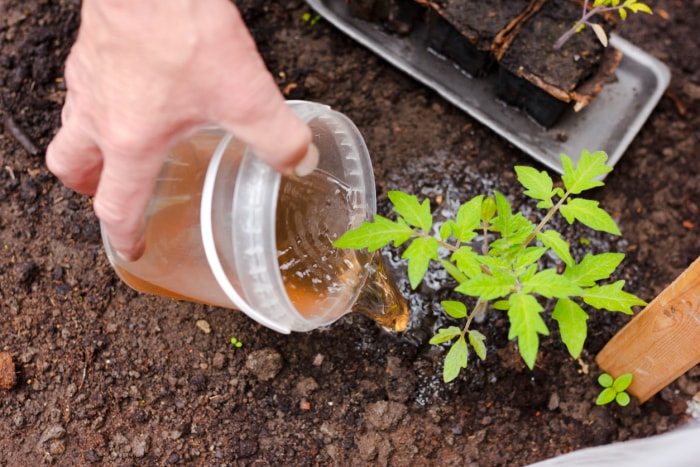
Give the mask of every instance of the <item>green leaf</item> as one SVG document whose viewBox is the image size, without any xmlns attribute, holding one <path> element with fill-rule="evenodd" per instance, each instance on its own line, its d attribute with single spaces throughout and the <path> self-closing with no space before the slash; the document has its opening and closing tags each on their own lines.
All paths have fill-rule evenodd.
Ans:
<svg viewBox="0 0 700 467">
<path fill-rule="evenodd" d="M 615 399 L 616 403 L 620 406 L 622 407 L 626 407 L 631 401 L 631 399 L 628 393 L 624 392 L 619 392 L 621 393 L 616 394 Z"/>
<path fill-rule="evenodd" d="M 453 229 L 453 227 L 455 224 L 453 220 L 449 220 L 445 222 L 440 226 L 439 233 L 440 237 L 443 241 L 448 239 L 452 233 Z"/>
<path fill-rule="evenodd" d="M 586 254 L 581 262 L 577 265 L 568 266 L 564 272 L 564 276 L 574 283 L 582 287 L 589 287 L 594 286 L 597 281 L 607 279 L 613 274 L 621 262 L 624 258 L 624 253 L 603 253 L 598 255 Z"/>
<path fill-rule="evenodd" d="M 576 220 L 593 229 L 617 235 L 621 234 L 617 226 L 611 216 L 605 211 L 597 206 L 600 204 L 596 201 L 579 198 L 572 199 L 570 198 L 565 205 L 561 206 L 560 211 L 567 221 L 571 224 Z"/>
<path fill-rule="evenodd" d="M 514 267 L 517 269 L 523 268 L 535 263 L 546 253 L 547 249 L 543 247 L 528 247 L 522 251 L 516 260 Z"/>
<path fill-rule="evenodd" d="M 449 326 L 451 327 L 439 329 L 437 333 L 429 341 L 429 343 L 435 345 L 443 343 L 451 340 L 458 336 L 462 333 L 461 329 L 455 326 Z"/>
<path fill-rule="evenodd" d="M 631 2 L 625 6 L 635 13 L 642 12 L 649 14 L 653 14 L 652 9 L 647 5 L 643 3 L 639 2 Z"/>
<path fill-rule="evenodd" d="M 453 279 L 459 283 L 465 282 L 468 278 L 464 273 L 460 271 L 458 267 L 453 263 L 445 259 L 441 259 L 441 264 L 443 268 L 449 274 L 453 277 Z"/>
<path fill-rule="evenodd" d="M 612 387 L 614 380 L 612 376 L 610 374 L 606 373 L 602 373 L 598 378 L 598 382 L 603 388 Z"/>
<path fill-rule="evenodd" d="M 510 305 L 509 304 L 508 300 L 500 300 L 496 301 L 491 304 L 491 308 L 497 310 L 506 311 L 508 310 Z"/>
<path fill-rule="evenodd" d="M 567 266 L 571 266 L 575 263 L 570 251 L 569 243 L 562 239 L 560 234 L 554 230 L 548 230 L 546 231 L 542 231 L 537 234 L 537 239 L 546 247 L 550 248 Z"/>
<path fill-rule="evenodd" d="M 614 283 L 606 285 L 592 287 L 584 290 L 582 297 L 585 303 L 596 308 L 611 311 L 616 311 L 631 315 L 634 313 L 630 307 L 640 305 L 647 305 L 644 301 L 632 294 L 626 292 L 621 289 L 625 285 L 625 280 L 620 280 Z"/>
<path fill-rule="evenodd" d="M 572 162 L 567 155 L 561 154 L 564 172 L 562 179 L 567 190 L 571 194 L 577 194 L 589 189 L 605 185 L 604 183 L 595 179 L 610 172 L 613 168 L 605 164 L 608 157 L 606 153 L 602 151 L 597 151 L 591 154 L 588 150 L 583 150 L 575 169 Z"/>
<path fill-rule="evenodd" d="M 550 209 L 553 205 L 552 198 L 554 194 L 553 185 L 553 181 L 546 171 L 538 171 L 532 167 L 522 166 L 516 166 L 515 169 L 519 182 L 527 189 L 523 193 L 531 198 L 541 201 L 536 206 L 543 209 Z"/>
<path fill-rule="evenodd" d="M 567 298 L 561 298 L 558 301 L 551 317 L 558 322 L 562 341 L 566 346 L 571 356 L 575 359 L 579 357 L 582 351 L 585 340 L 587 336 L 587 326 L 588 314 L 575 302 Z"/>
<path fill-rule="evenodd" d="M 415 195 L 411 195 L 398 191 L 390 191 L 388 194 L 389 198 L 394 205 L 393 210 L 401 216 L 408 224 L 418 228 L 427 233 L 429 232 L 432 226 L 432 216 L 430 210 L 430 204 L 427 198 L 421 204 Z"/>
<path fill-rule="evenodd" d="M 508 270 L 508 263 L 505 258 L 497 256 L 489 256 L 477 255 L 477 261 L 481 264 L 485 266 L 491 271 Z"/>
<path fill-rule="evenodd" d="M 466 318 L 467 314 L 467 309 L 465 304 L 461 302 L 457 301 L 450 301 L 446 300 L 441 302 L 441 304 L 447 314 L 453 318 L 458 319 Z"/>
<path fill-rule="evenodd" d="M 373 222 L 364 222 L 357 228 L 346 232 L 332 244 L 337 248 L 367 249 L 370 251 L 374 251 L 392 242 L 393 240 L 395 246 L 399 246 L 413 236 L 415 233 L 406 223 L 401 220 L 394 222 L 377 214 Z"/>
<path fill-rule="evenodd" d="M 456 216 L 456 222 L 452 230 L 455 237 L 461 242 L 468 242 L 478 235 L 474 230 L 478 228 L 480 223 L 483 198 L 483 195 L 479 195 L 462 205 L 459 209 Z"/>
<path fill-rule="evenodd" d="M 481 220 L 484 224 L 488 225 L 492 219 L 496 212 L 496 205 L 495 200 L 491 197 L 485 197 L 482 204 L 481 211 Z"/>
<path fill-rule="evenodd" d="M 510 293 L 515 287 L 515 278 L 506 274 L 500 273 L 494 273 L 493 275 L 481 274 L 466 281 L 460 284 L 455 290 L 460 293 L 471 296 L 479 297 L 483 300 L 492 300 L 497 298 L 504 297 Z"/>
<path fill-rule="evenodd" d="M 408 274 L 410 283 L 412 288 L 416 289 L 419 284 L 422 280 L 427 270 L 431 260 L 438 260 L 438 254 L 439 244 L 438 240 L 432 237 L 422 237 L 414 239 L 404 252 L 402 258 L 408 260 Z"/>
<path fill-rule="evenodd" d="M 478 261 L 479 255 L 468 246 L 462 246 L 457 251 L 452 254 L 450 258 L 456 265 L 462 273 L 469 277 L 474 277 L 478 275 L 482 272 L 480 262 Z"/>
<path fill-rule="evenodd" d="M 551 268 L 542 271 L 536 274 L 531 278 L 526 280 L 520 279 L 523 286 L 523 292 L 528 293 L 535 293 L 547 298 L 557 297 L 558 298 L 564 298 L 572 296 L 578 296 L 582 294 L 583 290 L 569 279 L 562 275 L 558 274 L 555 269 Z"/>
<path fill-rule="evenodd" d="M 549 331 L 544 321 L 541 316 L 543 309 L 534 296 L 522 293 L 514 293 L 509 298 L 509 308 L 508 315 L 510 322 L 510 327 L 508 339 L 518 338 L 518 347 L 521 355 L 528 367 L 533 370 L 539 346 L 539 334 L 545 335 L 549 335 Z"/>
<path fill-rule="evenodd" d="M 460 336 L 453 344 L 450 348 L 445 358 L 444 364 L 443 377 L 445 383 L 449 383 L 457 377 L 462 368 L 466 368 L 468 361 L 468 348 L 464 336 Z"/>
<path fill-rule="evenodd" d="M 481 360 L 485 360 L 487 351 L 484 341 L 487 339 L 483 334 L 478 331 L 474 330 L 470 330 L 468 334 L 469 339 L 469 343 L 470 343 Z"/>
<path fill-rule="evenodd" d="M 599 395 L 596 401 L 596 405 L 605 405 L 615 400 L 617 393 L 610 387 L 609 387 L 602 390 Z"/>
<path fill-rule="evenodd" d="M 631 385 L 633 378 L 632 373 L 626 373 L 621 375 L 615 379 L 612 386 L 615 391 L 619 393 L 624 391 Z"/>
<path fill-rule="evenodd" d="M 494 194 L 495 196 L 496 210 L 497 216 L 493 219 L 491 223 L 494 230 L 501 233 L 504 237 L 510 233 L 508 229 L 512 215 L 512 208 L 507 198 L 501 193 L 496 191 Z"/>
</svg>

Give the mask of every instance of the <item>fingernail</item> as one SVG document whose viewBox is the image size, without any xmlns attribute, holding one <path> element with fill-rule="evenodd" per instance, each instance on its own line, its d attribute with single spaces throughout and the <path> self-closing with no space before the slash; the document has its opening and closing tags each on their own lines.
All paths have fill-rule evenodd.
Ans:
<svg viewBox="0 0 700 467">
<path fill-rule="evenodd" d="M 302 177 L 310 174 L 317 168 L 319 160 L 319 153 L 318 149 L 315 144 L 311 143 L 309 146 L 306 154 L 299 164 L 294 168 L 294 173 L 298 176 Z"/>
<path fill-rule="evenodd" d="M 134 245 L 132 248 L 127 251 L 121 250 L 115 250 L 115 254 L 118 256 L 121 261 L 126 262 L 133 262 L 139 259 L 143 254 L 145 250 L 145 237 L 141 237 Z"/>
</svg>

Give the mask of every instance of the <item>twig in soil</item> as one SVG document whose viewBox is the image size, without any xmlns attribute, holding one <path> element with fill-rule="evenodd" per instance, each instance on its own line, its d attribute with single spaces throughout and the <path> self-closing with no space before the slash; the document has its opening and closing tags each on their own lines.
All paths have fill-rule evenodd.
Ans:
<svg viewBox="0 0 700 467">
<path fill-rule="evenodd" d="M 3 120 L 5 127 L 16 140 L 30 155 L 35 156 L 39 154 L 40 150 L 32 140 L 28 137 L 26 133 L 15 121 L 10 115 L 6 115 Z"/>
</svg>

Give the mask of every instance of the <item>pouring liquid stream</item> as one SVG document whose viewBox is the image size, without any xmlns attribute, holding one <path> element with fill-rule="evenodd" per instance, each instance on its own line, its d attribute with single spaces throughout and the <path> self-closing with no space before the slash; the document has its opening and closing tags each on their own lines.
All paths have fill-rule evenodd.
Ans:
<svg viewBox="0 0 700 467">
<path fill-rule="evenodd" d="M 387 270 L 380 253 L 336 248 L 332 243 L 348 229 L 359 225 L 365 216 L 365 211 L 359 207 L 354 194 L 349 188 L 332 176 L 320 170 L 302 178 L 282 178 L 277 211 L 277 225 L 276 232 L 279 264 L 287 295 L 298 311 L 307 318 L 322 316 L 333 319 L 332 313 L 345 314 L 350 303 L 356 303 L 352 310 L 363 313 L 385 329 L 397 332 L 405 330 L 409 321 L 409 308 L 391 276 Z"/>
</svg>

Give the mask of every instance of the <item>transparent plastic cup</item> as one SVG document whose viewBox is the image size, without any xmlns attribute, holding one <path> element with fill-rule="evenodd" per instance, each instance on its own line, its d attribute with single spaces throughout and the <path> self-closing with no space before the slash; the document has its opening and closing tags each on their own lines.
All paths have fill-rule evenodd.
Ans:
<svg viewBox="0 0 700 467">
<path fill-rule="evenodd" d="M 369 276 L 378 274 L 377 254 L 334 249 L 332 242 L 347 230 L 373 218 L 376 212 L 375 184 L 369 154 L 359 131 L 348 118 L 324 105 L 301 101 L 288 101 L 290 108 L 309 125 L 320 154 L 318 169 L 306 177 L 285 177 L 255 156 L 252 150 L 226 132 L 216 128 L 203 129 L 174 148 L 169 155 L 159 177 L 147 214 L 146 251 L 138 261 L 128 262 L 116 255 L 103 229 L 102 237 L 109 260 L 123 281 L 137 291 L 240 310 L 263 325 L 283 333 L 306 331 L 328 325 L 352 310 Z M 388 295 L 400 296 L 393 285 L 388 285 Z"/>
</svg>

